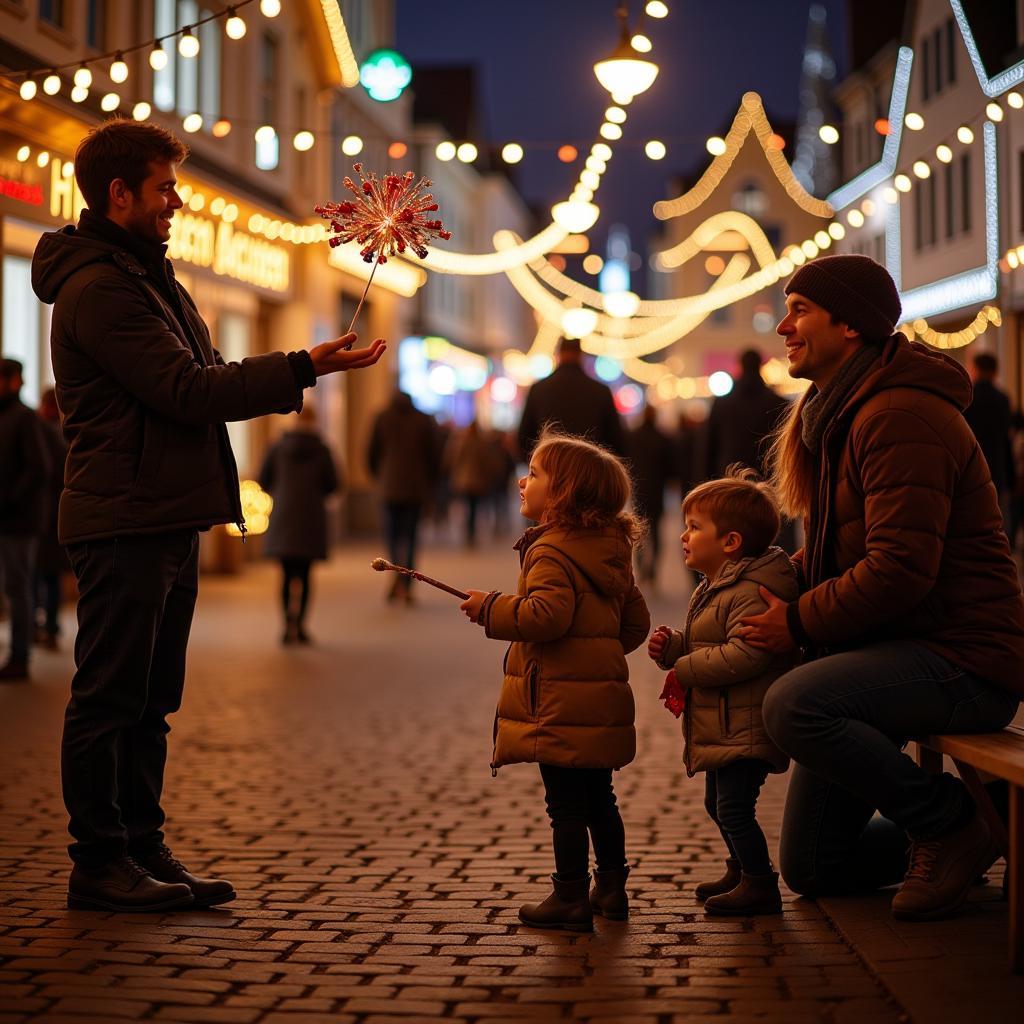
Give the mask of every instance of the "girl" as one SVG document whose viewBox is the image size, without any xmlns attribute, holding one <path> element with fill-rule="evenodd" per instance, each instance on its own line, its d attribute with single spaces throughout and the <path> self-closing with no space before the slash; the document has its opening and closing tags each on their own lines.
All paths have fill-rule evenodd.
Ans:
<svg viewBox="0 0 1024 1024">
<path fill-rule="evenodd" d="M 482 624 L 488 637 L 511 641 L 496 716 L 492 770 L 509 763 L 538 762 L 552 827 L 556 872 L 552 875 L 553 891 L 542 903 L 521 906 L 518 918 L 527 925 L 591 932 L 594 913 L 620 921 L 628 916 L 624 827 L 615 802 L 611 772 L 631 762 L 635 753 L 634 707 L 625 655 L 642 644 L 650 624 L 648 609 L 631 573 L 632 550 L 640 531 L 638 521 L 624 510 L 631 493 L 629 476 L 616 456 L 585 440 L 545 433 L 531 458 L 528 475 L 519 481 L 522 514 L 537 523 L 517 541 L 521 570 L 516 595 L 472 591 L 461 607 L 470 620 Z M 594 890 L 590 891 L 588 829 L 597 862 Z"/>
</svg>

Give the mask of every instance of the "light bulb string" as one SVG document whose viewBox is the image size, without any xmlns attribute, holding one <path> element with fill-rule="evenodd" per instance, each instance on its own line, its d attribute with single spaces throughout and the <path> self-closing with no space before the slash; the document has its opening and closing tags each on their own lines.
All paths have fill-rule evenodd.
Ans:
<svg viewBox="0 0 1024 1024">
<path fill-rule="evenodd" d="M 122 58 L 126 55 L 146 49 L 183 35 L 203 25 L 221 18 L 236 16 L 237 10 L 247 6 L 256 0 L 237 0 L 230 7 L 183 25 L 173 32 L 138 43 L 128 47 L 121 47 L 95 57 L 68 62 L 64 64 L 43 67 L 32 70 L 13 70 L 3 72 L 0 78 L 16 83 L 41 75 L 51 74 L 89 66 L 114 58 Z"/>
</svg>

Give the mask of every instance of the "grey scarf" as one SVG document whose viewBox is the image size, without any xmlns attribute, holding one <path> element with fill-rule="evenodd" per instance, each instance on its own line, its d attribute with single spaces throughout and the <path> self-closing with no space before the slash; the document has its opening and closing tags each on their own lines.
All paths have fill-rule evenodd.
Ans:
<svg viewBox="0 0 1024 1024">
<path fill-rule="evenodd" d="M 866 343 L 842 365 L 823 391 L 813 390 L 804 404 L 801 414 L 803 443 L 811 452 L 816 454 L 826 427 L 845 404 L 881 356 L 881 345 Z"/>
</svg>

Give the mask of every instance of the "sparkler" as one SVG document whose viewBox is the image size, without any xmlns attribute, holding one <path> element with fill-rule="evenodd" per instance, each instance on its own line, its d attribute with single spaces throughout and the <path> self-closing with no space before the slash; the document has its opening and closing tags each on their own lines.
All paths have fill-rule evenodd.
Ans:
<svg viewBox="0 0 1024 1024">
<path fill-rule="evenodd" d="M 405 254 L 409 249 L 422 259 L 428 255 L 427 244 L 437 238 L 449 240 L 452 234 L 445 230 L 440 219 L 428 219 L 425 215 L 438 210 L 438 205 L 427 190 L 433 185 L 432 180 L 422 177 L 417 181 L 414 171 L 408 171 L 401 175 L 390 173 L 380 178 L 372 171 L 364 175 L 361 162 L 352 165 L 360 180 L 358 185 L 347 175 L 342 182 L 355 199 L 322 204 L 315 207 L 315 212 L 328 221 L 334 234 L 329 240 L 331 248 L 354 240 L 362 245 L 360 254 L 365 262 L 374 264 L 348 329 L 352 331 L 377 268 L 391 257 Z"/>
</svg>

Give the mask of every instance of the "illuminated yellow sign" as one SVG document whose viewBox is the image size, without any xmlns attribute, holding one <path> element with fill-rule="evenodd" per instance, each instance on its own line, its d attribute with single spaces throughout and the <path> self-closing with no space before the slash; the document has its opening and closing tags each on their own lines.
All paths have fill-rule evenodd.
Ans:
<svg viewBox="0 0 1024 1024">
<path fill-rule="evenodd" d="M 277 292 L 287 291 L 290 279 L 290 254 L 287 248 L 253 236 L 224 221 L 218 222 L 191 212 L 179 211 L 172 221 L 168 252 L 170 258 L 199 267 L 211 269 L 214 273 Z M 68 164 L 55 157 L 50 163 L 50 215 L 65 222 L 76 221 L 86 204 Z"/>
</svg>

